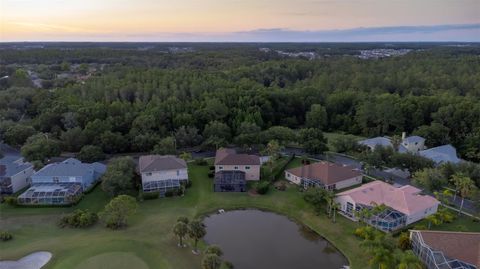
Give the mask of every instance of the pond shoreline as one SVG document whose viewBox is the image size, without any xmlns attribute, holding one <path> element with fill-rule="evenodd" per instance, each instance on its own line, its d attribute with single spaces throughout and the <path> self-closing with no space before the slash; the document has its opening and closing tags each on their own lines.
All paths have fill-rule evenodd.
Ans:
<svg viewBox="0 0 480 269">
<path fill-rule="evenodd" d="M 211 210 L 207 213 L 200 214 L 203 224 L 209 221 L 215 221 L 216 228 L 215 233 L 210 236 L 217 237 L 216 244 L 224 238 L 229 237 L 228 241 L 224 241 L 221 245 L 227 245 L 227 248 L 246 249 L 254 248 L 258 245 L 262 245 L 266 249 L 273 248 L 277 250 L 271 253 L 277 255 L 279 250 L 283 254 L 277 257 L 283 257 L 289 255 L 291 259 L 298 259 L 305 262 L 304 267 L 321 265 L 336 269 L 345 266 L 349 266 L 351 263 L 350 259 L 331 241 L 320 233 L 291 215 L 283 214 L 275 210 L 265 208 L 251 207 L 231 207 L 214 210 Z M 236 255 L 235 259 L 247 262 L 243 257 L 242 250 Z M 269 227 L 272 220 L 279 225 L 272 229 Z M 207 228 L 207 235 L 203 241 L 207 246 L 208 227 Z M 325 248 L 330 248 L 330 253 L 322 252 Z M 260 262 L 265 262 L 265 257 L 258 257 Z M 276 262 L 275 256 L 271 256 L 270 261 Z M 220 217 L 226 214 L 233 214 L 225 218 Z M 264 215 L 258 215 L 259 212 L 268 213 Z M 255 259 L 249 254 L 250 260 Z M 283 266 L 282 263 L 275 268 Z M 279 239 L 276 243 L 277 238 L 283 238 L 283 240 Z M 223 209 L 224 213 L 218 212 Z M 236 232 L 230 233 L 231 229 Z M 232 239 L 235 243 L 230 244 Z M 238 227 L 234 225 L 241 223 Z M 220 233 L 222 236 L 218 237 Z"/>
</svg>

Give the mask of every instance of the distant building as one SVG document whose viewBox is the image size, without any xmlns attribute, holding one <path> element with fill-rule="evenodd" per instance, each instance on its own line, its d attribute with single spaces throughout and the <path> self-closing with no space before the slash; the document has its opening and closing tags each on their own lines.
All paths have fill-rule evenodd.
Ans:
<svg viewBox="0 0 480 269">
<path fill-rule="evenodd" d="M 398 146 L 398 152 L 403 153 L 411 153 L 415 154 L 424 149 L 425 147 L 424 142 L 425 144 L 425 139 L 419 136 L 412 136 L 406 137 L 404 132 L 402 135 L 401 143 Z M 367 139 L 359 141 L 358 144 L 368 147 L 371 151 L 375 150 L 375 147 L 380 146 L 385 147 L 389 147 L 393 148 L 393 144 L 391 138 L 387 137 L 375 137 L 373 138 Z"/>
<path fill-rule="evenodd" d="M 0 194 L 12 194 L 17 192 L 26 187 L 30 184 L 30 176 L 34 173 L 34 169 L 32 164 L 24 161 L 22 157 L 12 155 L 8 155 L 0 159 Z"/>
<path fill-rule="evenodd" d="M 341 189 L 360 184 L 362 183 L 362 176 L 361 172 L 349 166 L 344 166 L 328 162 L 320 162 L 290 169 L 285 171 L 285 179 L 298 185 L 302 185 L 306 188 L 311 186 L 323 188 L 329 190 Z"/>
<path fill-rule="evenodd" d="M 259 156 L 246 154 L 239 154 L 233 149 L 220 148 L 222 149 L 217 150 L 215 158 L 215 173 L 222 171 L 241 171 L 245 173 L 245 178 L 247 181 L 252 180 L 260 180 L 260 168 L 261 164 Z"/>
<path fill-rule="evenodd" d="M 405 148 L 407 152 L 414 153 L 416 153 L 425 148 L 424 144 L 425 140 L 425 139 L 419 136 L 413 136 L 405 137 L 404 132 L 403 135 L 401 145 Z"/>
<path fill-rule="evenodd" d="M 214 192 L 244 192 L 247 190 L 245 177 L 246 173 L 242 171 L 220 171 L 215 173 L 214 186 Z"/>
<path fill-rule="evenodd" d="M 387 147 L 392 147 L 393 149 L 393 145 L 390 138 L 386 137 L 374 137 L 376 138 L 372 138 L 359 141 L 358 144 L 368 147 L 372 151 L 376 149 L 374 148 L 378 146 Z"/>
<path fill-rule="evenodd" d="M 425 150 L 419 151 L 420 155 L 433 161 L 438 165 L 449 162 L 455 164 L 461 162 L 461 159 L 458 158 L 456 149 L 451 145 L 447 144 L 449 145 L 445 145 L 432 148 Z"/>
<path fill-rule="evenodd" d="M 163 155 L 148 155 L 146 156 L 141 156 L 139 160 L 139 169 L 142 179 L 142 188 L 144 192 L 159 192 L 159 195 L 163 197 L 167 191 L 180 188 L 182 184 L 186 184 L 188 181 L 188 171 L 186 162 L 182 159 L 169 155 L 161 156 Z"/>
<path fill-rule="evenodd" d="M 455 232 L 445 231 L 433 231 L 413 230 L 409 232 L 413 251 L 416 255 L 425 265 L 427 269 L 480 269 L 480 233 Z"/>
<path fill-rule="evenodd" d="M 352 219 L 357 220 L 357 213 L 364 208 L 371 209 L 378 205 L 385 205 L 387 209 L 373 216 L 366 220 L 369 224 L 378 229 L 385 231 L 392 231 L 397 230 L 422 219 L 437 212 L 437 209 L 440 202 L 431 196 L 420 194 L 421 190 L 409 185 L 406 185 L 398 188 L 381 181 L 374 181 L 356 188 L 339 193 L 335 199 L 340 206 L 341 213 Z"/>
<path fill-rule="evenodd" d="M 31 176 L 31 180 L 32 186 L 24 192 L 18 198 L 19 204 L 42 204 L 61 205 L 74 203 L 81 197 L 82 193 L 92 187 L 106 171 L 106 165 L 99 163 L 84 163 L 74 158 L 70 158 L 62 162 L 49 164 L 47 165 Z"/>
</svg>

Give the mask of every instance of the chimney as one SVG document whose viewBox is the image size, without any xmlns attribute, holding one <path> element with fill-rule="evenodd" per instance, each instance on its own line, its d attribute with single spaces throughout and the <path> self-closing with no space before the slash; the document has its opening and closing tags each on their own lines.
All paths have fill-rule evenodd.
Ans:
<svg viewBox="0 0 480 269">
<path fill-rule="evenodd" d="M 406 132 L 402 132 L 402 141 L 405 140 L 406 136 Z"/>
</svg>

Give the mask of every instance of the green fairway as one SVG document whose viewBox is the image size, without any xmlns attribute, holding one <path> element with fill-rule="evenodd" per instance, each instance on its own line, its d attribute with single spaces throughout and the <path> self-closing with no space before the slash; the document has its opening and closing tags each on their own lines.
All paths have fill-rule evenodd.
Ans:
<svg viewBox="0 0 480 269">
<path fill-rule="evenodd" d="M 79 269 L 128 269 L 132 268 L 139 269 L 149 269 L 148 265 L 139 258 L 134 254 L 127 252 L 109 252 L 111 253 L 106 253 L 92 257 L 86 260 L 74 268 Z"/>
<path fill-rule="evenodd" d="M 128 228 L 116 231 L 109 230 L 98 224 L 90 229 L 80 229 L 58 228 L 55 223 L 63 213 L 79 208 L 88 208 L 97 212 L 108 202 L 108 198 L 99 187 L 85 197 L 77 206 L 70 208 L 15 208 L 1 204 L 1 214 L 0 229 L 12 231 L 15 240 L 0 243 L 0 259 L 18 259 L 29 253 L 42 250 L 53 252 L 53 258 L 46 268 L 52 269 L 115 268 L 199 268 L 201 257 L 191 254 L 191 248 L 178 249 L 176 240 L 172 234 L 172 228 L 178 216 L 199 217 L 218 209 L 257 208 L 278 212 L 305 224 L 330 241 L 345 254 L 354 269 L 368 268 L 368 258 L 360 246 L 360 241 L 353 235 L 353 231 L 359 225 L 339 216 L 335 224 L 323 214 L 318 216 L 303 199 L 296 186 L 288 184 L 287 190 L 282 192 L 272 188 L 267 195 L 253 197 L 246 193 L 213 193 L 212 188 L 212 180 L 207 177 L 209 167 L 190 165 L 189 172 L 193 184 L 184 197 L 166 198 L 142 202 L 137 213 L 132 219 Z M 288 168 L 300 165 L 300 159 L 296 158 L 289 164 Z M 457 225 L 466 223 L 454 223 Z"/>
</svg>

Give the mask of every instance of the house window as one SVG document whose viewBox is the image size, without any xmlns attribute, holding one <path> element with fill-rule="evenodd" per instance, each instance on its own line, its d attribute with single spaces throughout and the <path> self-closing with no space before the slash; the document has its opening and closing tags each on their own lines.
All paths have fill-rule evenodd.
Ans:
<svg viewBox="0 0 480 269">
<path fill-rule="evenodd" d="M 146 173 L 147 176 L 152 176 L 152 173 Z"/>
<path fill-rule="evenodd" d="M 250 166 L 245 166 L 245 169 L 248 170 L 250 169 Z"/>
<path fill-rule="evenodd" d="M 239 169 L 238 166 L 235 166 L 234 169 L 237 170 Z"/>
<path fill-rule="evenodd" d="M 179 176 L 180 172 L 180 170 L 177 170 L 177 176 Z"/>
<path fill-rule="evenodd" d="M 290 178 L 290 174 L 288 172 L 287 174 L 287 178 Z"/>
<path fill-rule="evenodd" d="M 219 170 L 223 170 L 223 166 L 219 166 Z"/>
<path fill-rule="evenodd" d="M 59 182 L 59 178 L 57 177 L 53 177 L 53 181 L 54 183 L 58 183 Z"/>
</svg>

